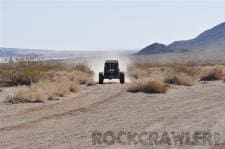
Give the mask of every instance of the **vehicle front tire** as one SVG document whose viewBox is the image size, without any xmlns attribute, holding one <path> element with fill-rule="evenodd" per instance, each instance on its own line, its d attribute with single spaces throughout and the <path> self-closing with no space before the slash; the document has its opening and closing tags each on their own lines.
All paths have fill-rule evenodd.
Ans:
<svg viewBox="0 0 225 149">
<path fill-rule="evenodd" d="M 99 75 L 99 84 L 103 84 L 104 80 L 104 76 L 103 73 L 100 72 Z"/>
<path fill-rule="evenodd" d="M 120 83 L 123 84 L 125 83 L 125 76 L 123 72 L 120 72 Z"/>
</svg>

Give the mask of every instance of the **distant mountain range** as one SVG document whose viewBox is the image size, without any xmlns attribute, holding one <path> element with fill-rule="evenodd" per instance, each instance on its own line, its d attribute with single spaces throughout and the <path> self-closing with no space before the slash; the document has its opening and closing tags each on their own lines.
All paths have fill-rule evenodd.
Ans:
<svg viewBox="0 0 225 149">
<path fill-rule="evenodd" d="M 168 45 L 169 46 L 158 43 L 154 43 L 142 49 L 137 53 L 138 55 L 147 54 L 155 54 L 166 53 L 179 52 L 198 51 L 206 51 L 221 50 L 225 50 L 225 22 L 222 23 L 202 33 L 195 38 L 193 39 L 188 40 L 176 41 Z"/>
<path fill-rule="evenodd" d="M 32 56 L 36 56 L 42 58 L 66 58 L 85 57 L 96 56 L 113 55 L 117 54 L 122 55 L 133 54 L 137 51 L 135 50 L 112 50 L 101 52 L 103 51 L 60 51 L 52 50 L 34 49 L 28 49 L 10 48 L 6 48 L 0 47 L 0 57 L 15 57 Z"/>
<path fill-rule="evenodd" d="M 52 51 L 46 50 L 46 51 L 35 49 L 27 49 L 11 48 L 1 48 L 0 46 L 0 56 L 3 57 L 18 56 L 24 56 L 28 55 L 32 56 L 30 55 L 36 56 L 40 56 L 44 53 L 49 53 Z"/>
<path fill-rule="evenodd" d="M 225 50 L 225 22 L 224 22 L 220 24 L 200 34 L 200 35 L 193 39 L 188 40 L 176 41 L 168 45 L 166 45 L 159 43 L 154 43 L 140 50 L 137 54 L 138 55 L 149 54 L 172 53 L 179 52 L 202 51 L 208 51 Z M 135 50 L 129 50 L 107 51 L 101 52 L 103 51 L 56 51 L 52 50 L 32 49 L 28 49 L 10 48 L 0 47 L 0 57 L 9 57 L 22 56 L 33 55 L 44 58 L 69 58 L 78 57 L 99 56 L 115 54 L 133 54 L 137 51 Z"/>
</svg>

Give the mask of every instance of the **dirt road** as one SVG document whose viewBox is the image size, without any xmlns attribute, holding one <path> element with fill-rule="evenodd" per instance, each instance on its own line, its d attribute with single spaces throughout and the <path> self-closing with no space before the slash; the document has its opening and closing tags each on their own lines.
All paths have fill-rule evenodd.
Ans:
<svg viewBox="0 0 225 149">
<path fill-rule="evenodd" d="M 112 145 L 93 145 L 92 136 L 94 131 L 104 132 L 111 131 L 116 134 L 121 131 L 132 132 L 154 131 L 158 132 L 167 131 L 175 131 L 175 132 L 200 130 L 221 133 L 222 140 L 225 128 L 225 82 L 215 82 L 199 83 L 191 87 L 182 87 L 174 86 L 165 94 L 158 94 L 130 93 L 126 92 L 127 84 L 123 85 L 116 83 L 109 83 L 102 85 L 98 85 L 91 87 L 83 87 L 82 92 L 76 97 L 67 97 L 58 101 L 52 101 L 48 103 L 22 104 L 7 105 L 2 102 L 5 97 L 6 93 L 10 93 L 10 88 L 6 88 L 1 92 L 0 115 L 0 149 L 23 148 L 54 148 L 58 149 L 67 148 L 81 149 L 86 148 L 145 148 L 147 147 L 139 144 L 135 145 L 121 145 L 117 142 Z M 169 146 L 168 148 L 182 148 L 184 147 Z M 201 148 L 210 148 L 210 146 L 201 146 Z M 200 147 L 198 146 L 189 146 L 185 148 Z"/>
</svg>

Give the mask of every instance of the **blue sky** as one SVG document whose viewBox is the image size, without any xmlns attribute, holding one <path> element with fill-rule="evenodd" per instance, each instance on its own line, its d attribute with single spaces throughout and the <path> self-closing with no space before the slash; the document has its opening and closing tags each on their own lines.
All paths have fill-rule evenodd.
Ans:
<svg viewBox="0 0 225 149">
<path fill-rule="evenodd" d="M 0 22 L 0 47 L 9 47 L 26 48 L 43 49 L 66 50 L 101 50 L 124 49 L 140 49 L 154 42 L 159 42 L 168 44 L 175 40 L 188 39 L 193 38 L 203 31 L 225 21 L 225 0 L 200 0 L 196 1 L 192 0 L 165 0 L 155 1 L 151 0 L 147 1 L 129 0 L 125 0 L 121 1 L 117 0 L 99 1 L 55 0 L 0 0 Z"/>
</svg>

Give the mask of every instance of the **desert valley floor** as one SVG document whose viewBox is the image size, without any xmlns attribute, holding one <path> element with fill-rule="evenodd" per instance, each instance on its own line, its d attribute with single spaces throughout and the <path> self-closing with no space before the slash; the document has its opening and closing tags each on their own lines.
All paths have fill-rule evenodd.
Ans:
<svg viewBox="0 0 225 149">
<path fill-rule="evenodd" d="M 127 84 L 123 85 L 114 82 L 90 87 L 83 86 L 80 94 L 68 96 L 58 101 L 50 101 L 46 103 L 36 103 L 14 104 L 9 105 L 3 102 L 7 96 L 11 93 L 14 88 L 1 88 L 0 97 L 0 149 L 24 148 L 54 148 L 58 149 L 67 148 L 81 149 L 90 148 L 145 148 L 145 146 L 139 145 L 134 146 L 130 145 L 121 145 L 115 144 L 110 146 L 104 145 L 92 145 L 92 131 L 109 131 L 118 132 L 123 130 L 139 132 L 144 131 L 187 131 L 202 130 L 206 131 L 219 132 L 222 137 L 225 133 L 225 83 L 221 81 L 215 82 L 200 82 L 195 85 L 190 87 L 178 86 L 171 86 L 169 90 L 166 94 L 158 94 L 130 93 L 126 92 Z M 187 146 L 185 148 L 212 148 L 209 146 Z M 184 148 L 170 146 L 165 148 Z"/>
</svg>

